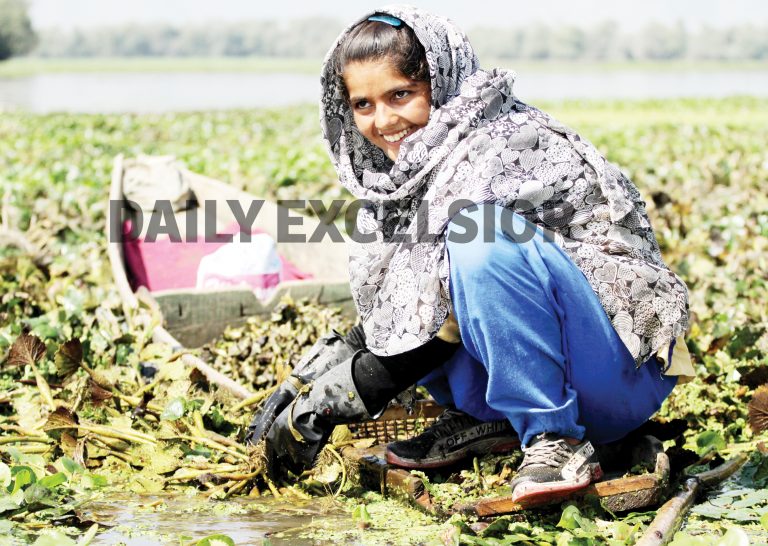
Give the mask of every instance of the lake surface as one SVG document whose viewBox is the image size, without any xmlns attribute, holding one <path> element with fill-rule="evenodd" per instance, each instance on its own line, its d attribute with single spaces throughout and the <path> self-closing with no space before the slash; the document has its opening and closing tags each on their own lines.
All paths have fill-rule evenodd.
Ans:
<svg viewBox="0 0 768 546">
<path fill-rule="evenodd" d="M 139 73 L 57 73 L 15 78 L 0 78 L 0 110 L 21 110 L 35 113 L 66 112 L 89 113 L 140 113 L 275 107 L 304 103 L 315 103 L 319 96 L 319 77 L 314 75 L 276 73 L 272 74 L 235 72 Z M 525 101 L 589 98 L 599 99 L 620 98 L 724 97 L 735 95 L 768 96 L 768 70 L 659 71 L 647 70 L 590 71 L 559 73 L 539 71 L 519 73 L 515 89 L 518 97 Z"/>
<path fill-rule="evenodd" d="M 224 502 L 203 499 L 199 496 L 112 494 L 102 500 L 88 504 L 83 509 L 83 517 L 102 525 L 100 532 L 91 544 L 98 546 L 121 544 L 128 546 L 146 546 L 179 545 L 181 537 L 193 538 L 195 542 L 206 536 L 218 534 L 228 535 L 238 545 L 262 545 L 266 539 L 272 546 L 313 546 L 317 541 L 297 536 L 316 519 L 322 519 L 334 528 L 343 529 L 355 528 L 355 524 L 347 513 L 339 509 L 330 508 L 322 499 L 290 503 L 269 499 L 262 500 L 240 497 Z"/>
</svg>

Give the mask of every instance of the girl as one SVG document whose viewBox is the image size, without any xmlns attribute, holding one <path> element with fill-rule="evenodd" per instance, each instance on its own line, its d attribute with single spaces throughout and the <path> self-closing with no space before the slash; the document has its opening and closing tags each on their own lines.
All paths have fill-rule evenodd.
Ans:
<svg viewBox="0 0 768 546">
<path fill-rule="evenodd" d="M 620 440 L 656 412 L 681 375 L 694 375 L 681 337 L 687 326 L 687 288 L 664 264 L 637 188 L 584 139 L 540 110 L 519 101 L 512 92 L 513 72 L 481 69 L 466 36 L 448 20 L 411 7 L 396 6 L 366 16 L 343 32 L 327 56 L 322 75 L 321 125 L 331 159 L 345 188 L 367 203 L 358 213 L 357 229 L 367 240 L 350 243 L 350 280 L 361 322 L 345 338 L 335 335 L 320 340 L 254 419 L 248 441 L 265 439 L 270 468 L 299 470 L 311 463 L 335 424 L 375 417 L 398 392 L 419 380 L 439 402 L 450 408 L 437 423 L 415 439 L 388 445 L 388 462 L 411 468 L 428 468 L 451 463 L 468 454 L 507 450 L 519 440 L 525 455 L 512 486 L 515 501 L 555 498 L 587 486 L 602 473 L 592 444 Z"/>
</svg>

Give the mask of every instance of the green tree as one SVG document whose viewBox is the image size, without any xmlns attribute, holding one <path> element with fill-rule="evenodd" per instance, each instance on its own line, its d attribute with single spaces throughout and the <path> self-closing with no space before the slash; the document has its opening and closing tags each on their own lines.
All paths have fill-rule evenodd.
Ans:
<svg viewBox="0 0 768 546">
<path fill-rule="evenodd" d="M 17 55 L 28 53 L 37 44 L 37 37 L 32 27 L 28 12 L 28 7 L 25 0 L 0 0 L 0 61 L 4 60 Z"/>
</svg>

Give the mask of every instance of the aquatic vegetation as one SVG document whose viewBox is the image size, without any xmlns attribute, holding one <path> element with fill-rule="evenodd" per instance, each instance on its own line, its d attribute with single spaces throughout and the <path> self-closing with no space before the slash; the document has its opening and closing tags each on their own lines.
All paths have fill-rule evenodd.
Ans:
<svg viewBox="0 0 768 546">
<path fill-rule="evenodd" d="M 271 318 L 228 331 L 199 351 L 202 358 L 255 393 L 251 400 L 237 400 L 182 364 L 181 353 L 152 342 L 151 333 L 159 318 L 151 306 L 125 310 L 112 283 L 106 257 L 104 227 L 111 162 L 115 154 L 175 154 L 192 169 L 269 198 L 338 198 L 346 195 L 337 184 L 320 139 L 314 108 L 288 110 L 154 115 L 47 115 L 3 114 L 0 123 L 0 349 L 0 535 L 19 541 L 83 540 L 100 531 L 81 509 L 106 491 L 193 493 L 211 498 L 264 495 L 302 503 L 306 497 L 339 494 L 333 505 L 350 513 L 348 521 L 316 519 L 312 527 L 287 534 L 362 543 L 513 544 L 633 544 L 653 514 L 612 515 L 586 502 L 483 522 L 463 517 L 435 518 L 363 490 L 356 484 L 354 468 L 344 468 L 331 453 L 321 467 L 290 484 L 271 484 L 240 442 L 252 409 L 289 370 L 304 349 L 329 328 L 346 329 L 349 325 L 337 312 L 305 302 L 286 302 Z M 660 420 L 684 419 L 687 427 L 676 448 L 694 451 L 692 462 L 714 462 L 734 451 L 761 445 L 768 363 L 768 197 L 763 186 L 768 178 L 768 101 L 741 99 L 628 102 L 574 102 L 542 106 L 594 142 L 637 183 L 646 199 L 667 262 L 683 276 L 691 291 L 692 328 L 687 340 L 699 377 L 677 388 L 658 416 Z M 757 454 L 741 475 L 694 508 L 677 546 L 739 542 L 744 537 L 725 527 L 737 526 L 755 541 L 761 542 L 767 502 L 760 492 L 766 458 Z M 452 475 L 426 477 L 431 494 L 445 507 L 502 490 L 516 463 L 513 458 L 488 457 Z M 354 440 L 342 428 L 334 439 L 338 446 Z M 40 534 L 56 522 L 58 536 Z"/>
</svg>

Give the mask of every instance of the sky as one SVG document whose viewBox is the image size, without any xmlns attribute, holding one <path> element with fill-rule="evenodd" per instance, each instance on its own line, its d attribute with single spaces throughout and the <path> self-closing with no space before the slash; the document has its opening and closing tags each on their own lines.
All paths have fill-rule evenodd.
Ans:
<svg viewBox="0 0 768 546">
<path fill-rule="evenodd" d="M 412 4 L 448 17 L 462 27 L 485 26 L 520 26 L 534 22 L 586 26 L 606 20 L 616 20 L 625 30 L 634 30 L 654 21 L 669 25 L 682 21 L 692 30 L 703 26 L 724 27 L 747 23 L 768 24 L 768 2 L 759 0 L 606 0 L 411 0 Z M 84 28 L 132 23 L 162 23 L 177 26 L 250 20 L 287 20 L 312 16 L 324 16 L 350 22 L 366 11 L 385 5 L 390 2 L 362 0 L 278 0 L 29 0 L 33 24 L 38 28 Z"/>
</svg>

